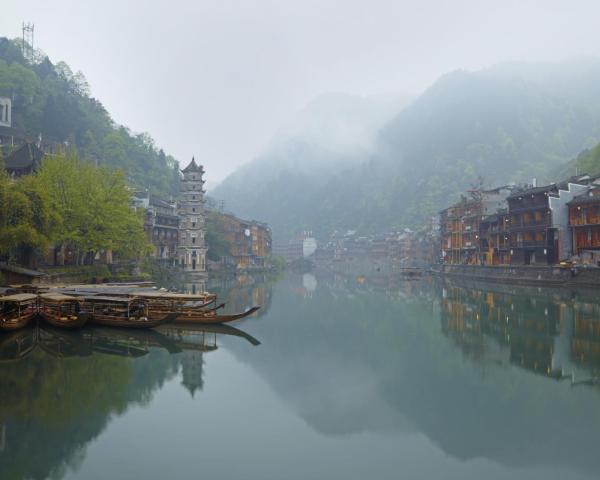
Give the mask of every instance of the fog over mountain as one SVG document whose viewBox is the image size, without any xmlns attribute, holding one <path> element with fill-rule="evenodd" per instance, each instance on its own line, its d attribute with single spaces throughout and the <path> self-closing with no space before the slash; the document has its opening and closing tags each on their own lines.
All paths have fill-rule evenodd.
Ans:
<svg viewBox="0 0 600 480">
<path fill-rule="evenodd" d="M 225 202 L 226 208 L 244 216 L 261 219 L 271 223 L 276 240 L 284 240 L 302 230 L 312 230 L 322 238 L 337 230 L 356 228 L 363 231 L 375 231 L 397 227 L 416 226 L 450 202 L 480 178 L 489 186 L 510 182 L 523 183 L 535 177 L 542 181 L 551 179 L 553 173 L 583 150 L 600 142 L 600 61 L 596 59 L 578 59 L 561 62 L 531 63 L 523 62 L 505 63 L 474 72 L 459 70 L 444 75 L 414 101 L 407 101 L 406 97 L 359 97 L 337 94 L 317 98 L 289 125 L 281 129 L 265 152 L 230 176 L 209 193 Z"/>
</svg>

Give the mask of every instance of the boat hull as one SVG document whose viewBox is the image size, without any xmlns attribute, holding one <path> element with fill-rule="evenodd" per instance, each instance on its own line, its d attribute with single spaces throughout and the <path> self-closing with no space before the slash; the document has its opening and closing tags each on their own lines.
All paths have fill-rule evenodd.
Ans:
<svg viewBox="0 0 600 480">
<path fill-rule="evenodd" d="M 39 314 L 42 319 L 50 325 L 57 328 L 70 329 L 74 329 L 81 328 L 91 319 L 91 314 L 85 312 L 79 313 L 74 319 L 73 316 L 63 317 L 59 317 L 59 316 L 49 312 L 45 312 L 41 311 Z"/>
<path fill-rule="evenodd" d="M 242 319 L 256 312 L 261 307 L 252 307 L 252 308 L 240 314 L 224 315 L 217 315 L 216 313 L 210 314 L 203 314 L 200 312 L 194 312 L 178 314 L 174 322 L 176 324 L 219 324 L 226 323 Z"/>
<path fill-rule="evenodd" d="M 27 326 L 30 322 L 36 315 L 35 311 L 21 315 L 19 318 L 13 319 L 7 319 L 9 320 L 0 319 L 0 331 L 11 331 L 18 330 Z"/>
<path fill-rule="evenodd" d="M 116 316 L 97 314 L 92 314 L 89 321 L 90 324 L 112 327 L 142 329 L 152 328 L 174 321 L 176 314 L 168 314 L 159 318 L 153 318 L 149 319 L 144 317 L 129 318 L 121 316 Z"/>
</svg>

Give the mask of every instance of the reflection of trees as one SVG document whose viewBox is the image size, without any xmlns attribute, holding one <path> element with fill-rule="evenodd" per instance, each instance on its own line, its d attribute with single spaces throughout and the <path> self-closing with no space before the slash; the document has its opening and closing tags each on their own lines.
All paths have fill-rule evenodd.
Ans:
<svg viewBox="0 0 600 480">
<path fill-rule="evenodd" d="M 483 457 L 513 465 L 558 465 L 589 470 L 600 467 L 600 459 L 580 445 L 595 445 L 600 439 L 599 393 L 591 388 L 573 389 L 565 382 L 554 382 L 529 370 L 537 361 L 539 372 L 543 371 L 547 343 L 566 323 L 568 315 L 551 292 L 542 291 L 532 300 L 528 292 L 506 292 L 492 299 L 484 289 L 468 295 L 464 302 L 454 299 L 454 313 L 448 315 L 440 290 L 434 284 L 428 295 L 415 285 L 410 286 L 417 295 L 400 295 L 394 298 L 353 285 L 346 289 L 338 282 L 330 288 L 327 281 L 321 281 L 312 297 L 306 298 L 297 291 L 300 279 L 290 276 L 287 281 L 275 286 L 272 306 L 267 321 L 252 324 L 252 330 L 270 347 L 248 354 L 232 345 L 234 352 L 261 373 L 288 404 L 313 427 L 324 433 L 341 435 L 367 430 L 382 431 L 420 430 L 448 453 L 459 458 Z M 507 328 L 505 308 L 511 311 Z"/>
<path fill-rule="evenodd" d="M 257 345 L 261 342 L 234 327 L 180 328 L 170 326 L 160 331 L 133 331 L 105 328 L 88 328 L 75 332 L 36 327 L 0 337 L 0 477 L 44 479 L 53 474 L 59 479 L 65 469 L 74 468 L 85 455 L 86 445 L 101 433 L 113 417 L 122 414 L 133 405 L 144 405 L 151 401 L 154 392 L 180 371 L 184 385 L 192 395 L 203 387 L 203 355 L 217 348 L 217 335 L 235 335 Z"/>
<path fill-rule="evenodd" d="M 6 478 L 46 478 L 49 474 L 67 466 L 87 442 L 99 434 L 107 423 L 111 415 L 124 411 L 129 401 L 134 400 L 139 392 L 130 392 L 129 387 L 133 374 L 132 364 L 122 357 L 94 356 L 63 359 L 49 355 L 41 349 L 36 349 L 27 359 L 11 364 L 10 368 L 0 369 L 0 417 L 6 429 L 5 447 L 0 454 L 0 464 Z"/>
</svg>

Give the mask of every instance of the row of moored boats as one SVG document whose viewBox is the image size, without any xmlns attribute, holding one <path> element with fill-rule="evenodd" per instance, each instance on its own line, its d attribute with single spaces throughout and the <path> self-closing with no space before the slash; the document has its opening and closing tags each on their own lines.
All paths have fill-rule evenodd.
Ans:
<svg viewBox="0 0 600 480">
<path fill-rule="evenodd" d="M 260 308 L 255 306 L 242 313 L 230 315 L 223 315 L 218 313 L 225 305 L 217 302 L 217 295 L 208 293 L 190 295 L 153 289 L 125 288 L 121 285 L 116 286 L 104 285 L 103 288 L 90 286 L 78 288 L 49 288 L 39 291 L 9 293 L 0 296 L 0 331 L 10 331 L 22 328 L 38 317 L 55 327 L 70 329 L 80 328 L 87 324 L 129 328 L 152 328 L 170 322 L 184 324 L 219 324 L 241 319 L 254 313 Z"/>
</svg>

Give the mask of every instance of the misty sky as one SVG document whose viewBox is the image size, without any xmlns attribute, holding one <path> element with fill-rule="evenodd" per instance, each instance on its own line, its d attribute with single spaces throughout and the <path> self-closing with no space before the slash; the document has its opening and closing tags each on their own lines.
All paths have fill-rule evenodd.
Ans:
<svg viewBox="0 0 600 480">
<path fill-rule="evenodd" d="M 135 132 L 148 131 L 163 148 L 185 164 L 194 154 L 206 167 L 211 184 L 261 152 L 280 125 L 318 94 L 332 91 L 362 94 L 397 92 L 418 94 L 441 74 L 458 68 L 475 69 L 508 60 L 547 60 L 583 56 L 600 56 L 598 37 L 600 2 L 569 0 L 434 1 L 276 0 L 221 1 L 183 0 L 2 0 L 0 7 L 0 36 L 20 37 L 22 20 L 35 23 L 35 46 L 46 52 L 54 62 L 65 60 L 74 71 L 82 70 L 90 83 L 93 95 L 101 100 L 116 121 L 130 127 Z"/>
</svg>

